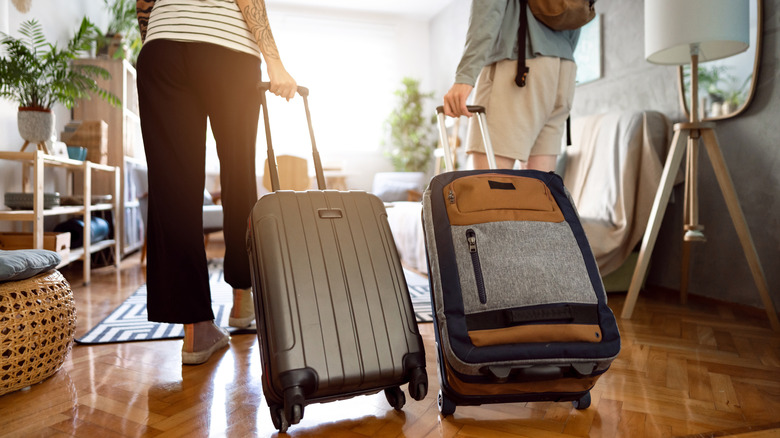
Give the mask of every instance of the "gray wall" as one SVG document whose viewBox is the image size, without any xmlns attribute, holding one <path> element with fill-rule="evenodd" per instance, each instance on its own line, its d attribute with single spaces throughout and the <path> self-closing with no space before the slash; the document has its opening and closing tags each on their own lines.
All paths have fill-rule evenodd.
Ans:
<svg viewBox="0 0 780 438">
<path fill-rule="evenodd" d="M 779 120 L 776 109 L 780 104 L 777 63 L 780 52 L 778 37 L 780 26 L 779 0 L 764 0 L 763 39 L 762 57 L 755 100 L 743 115 L 733 119 L 719 122 L 716 131 L 767 278 L 769 289 L 776 306 L 780 306 L 780 132 L 775 128 Z M 598 0 L 596 9 L 602 16 L 602 79 L 578 86 L 572 116 L 579 116 L 610 111 L 642 109 L 661 111 L 675 123 L 685 119 L 678 102 L 675 67 L 652 65 L 644 60 L 644 3 L 640 1 Z M 706 153 L 702 153 L 699 169 L 700 221 L 705 227 L 708 242 L 694 246 L 689 293 L 757 307 L 763 307 Z M 433 48 L 448 47 L 432 57 L 432 75 L 435 89 L 443 95 L 450 85 L 463 43 L 470 1 L 453 0 L 452 5 L 432 20 L 430 40 Z M 664 219 L 652 260 L 648 283 L 675 289 L 679 288 L 682 239 L 682 187 L 677 187 Z"/>
</svg>

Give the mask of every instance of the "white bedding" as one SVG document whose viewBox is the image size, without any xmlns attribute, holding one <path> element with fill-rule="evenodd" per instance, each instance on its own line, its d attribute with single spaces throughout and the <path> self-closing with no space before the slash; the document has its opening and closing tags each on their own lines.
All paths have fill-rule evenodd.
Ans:
<svg viewBox="0 0 780 438">
<path fill-rule="evenodd" d="M 663 114 L 653 111 L 635 111 L 593 115 L 572 120 L 572 137 L 573 145 L 566 148 L 564 181 L 578 210 L 585 231 L 602 275 L 607 275 L 622 265 L 643 237 L 663 168 L 663 160 L 669 145 L 667 141 L 670 126 L 667 119 Z"/>
<path fill-rule="evenodd" d="M 408 202 L 403 201 L 399 202 L 385 203 L 388 216 L 388 221 L 396 243 L 402 262 L 406 267 L 424 274 L 428 272 L 425 250 L 421 216 L 422 210 L 422 206 L 421 202 Z"/>
</svg>

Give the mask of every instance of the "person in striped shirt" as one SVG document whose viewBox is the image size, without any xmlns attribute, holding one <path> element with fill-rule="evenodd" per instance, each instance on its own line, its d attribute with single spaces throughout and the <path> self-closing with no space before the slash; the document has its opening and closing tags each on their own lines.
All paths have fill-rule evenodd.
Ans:
<svg viewBox="0 0 780 438">
<path fill-rule="evenodd" d="M 137 61 L 137 79 L 140 117 L 149 178 L 147 290 L 148 319 L 152 321 L 184 324 L 185 330 L 182 358 L 184 364 L 202 364 L 216 351 L 228 345 L 229 333 L 214 323 L 202 225 L 207 119 L 215 137 L 220 164 L 225 244 L 224 277 L 234 290 L 230 326 L 247 327 L 254 321 L 250 269 L 245 240 L 248 216 L 257 198 L 255 170 L 255 149 L 261 96 L 256 86 L 261 80 L 261 62 L 265 62 L 272 93 L 290 100 L 297 90 L 297 83 L 284 67 L 271 30 L 264 0 L 137 0 L 136 7 L 139 26 L 144 43 Z"/>
</svg>

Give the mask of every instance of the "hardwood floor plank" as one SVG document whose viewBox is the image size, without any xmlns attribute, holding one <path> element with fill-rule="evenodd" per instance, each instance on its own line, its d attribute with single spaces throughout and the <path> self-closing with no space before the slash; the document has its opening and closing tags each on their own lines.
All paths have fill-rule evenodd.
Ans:
<svg viewBox="0 0 780 438">
<path fill-rule="evenodd" d="M 648 354 L 648 365 L 647 372 L 648 384 L 656 386 L 666 385 L 666 373 L 668 357 L 667 352 L 655 347 L 650 347 L 650 351 Z"/>
<path fill-rule="evenodd" d="M 688 373 L 689 395 L 692 399 L 709 402 L 714 401 L 712 391 L 711 382 L 708 369 L 706 367 L 693 363 L 688 362 Z"/>
<path fill-rule="evenodd" d="M 730 332 L 723 330 L 714 330 L 714 336 L 718 351 L 721 351 L 731 353 L 739 353 L 733 336 Z"/>
<path fill-rule="evenodd" d="M 598 411 L 594 417 L 590 432 L 591 436 L 614 437 L 617 435 L 621 414 L 623 402 L 621 401 L 602 397 L 599 402 Z"/>
<path fill-rule="evenodd" d="M 659 416 L 651 414 L 646 414 L 645 421 L 645 437 L 662 438 L 670 438 L 673 436 L 672 431 L 672 427 Z"/>
<path fill-rule="evenodd" d="M 674 356 L 667 358 L 666 376 L 667 374 L 666 383 L 666 387 L 672 389 L 677 389 L 685 391 L 688 391 L 688 384 L 687 361 L 685 358 Z"/>
<path fill-rule="evenodd" d="M 647 414 L 643 413 L 634 412 L 626 409 L 622 409 L 616 436 L 620 437 L 641 438 L 647 437 L 649 438 L 653 435 L 646 435 L 645 428 Z"/>
<path fill-rule="evenodd" d="M 734 388 L 731 377 L 727 375 L 709 372 L 709 376 L 716 409 L 722 411 L 735 412 L 739 412 L 741 409 L 740 401 Z"/>
<path fill-rule="evenodd" d="M 49 426 L 71 419 L 72 417 L 60 413 L 55 409 L 52 409 L 39 412 L 35 418 L 18 418 L 13 421 L 9 421 L 2 429 L 4 437 L 20 437 L 24 438 L 32 436 L 47 436 L 44 431 L 49 430 Z"/>
<path fill-rule="evenodd" d="M 136 404 L 127 404 L 108 397 L 95 394 L 86 394 L 88 395 L 79 397 L 80 406 L 84 406 L 110 414 L 122 419 L 139 424 L 154 424 L 163 420 L 164 418 L 157 414 L 149 412 L 145 402 L 142 401 Z"/>
</svg>

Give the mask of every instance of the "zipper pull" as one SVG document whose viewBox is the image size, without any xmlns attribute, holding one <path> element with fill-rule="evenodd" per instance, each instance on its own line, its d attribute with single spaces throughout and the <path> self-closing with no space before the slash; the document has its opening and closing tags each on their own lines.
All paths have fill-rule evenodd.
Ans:
<svg viewBox="0 0 780 438">
<path fill-rule="evenodd" d="M 476 253 L 477 251 L 476 236 L 474 231 L 470 229 L 466 232 L 467 241 L 470 253 Z"/>
<path fill-rule="evenodd" d="M 455 197 L 454 193 L 451 188 L 449 191 L 448 197 L 448 201 L 449 199 L 450 204 L 454 204 L 455 202 Z"/>
</svg>

